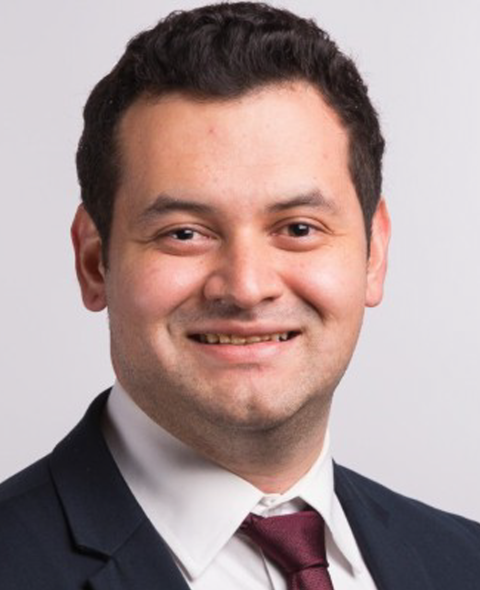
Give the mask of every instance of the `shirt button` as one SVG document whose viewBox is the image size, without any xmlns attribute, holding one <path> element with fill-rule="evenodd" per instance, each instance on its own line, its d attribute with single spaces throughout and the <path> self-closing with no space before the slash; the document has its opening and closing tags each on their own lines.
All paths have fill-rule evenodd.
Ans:
<svg viewBox="0 0 480 590">
<path fill-rule="evenodd" d="M 269 497 L 265 497 L 262 501 L 262 502 L 265 506 L 270 507 L 274 505 L 276 501 L 276 498 Z"/>
</svg>

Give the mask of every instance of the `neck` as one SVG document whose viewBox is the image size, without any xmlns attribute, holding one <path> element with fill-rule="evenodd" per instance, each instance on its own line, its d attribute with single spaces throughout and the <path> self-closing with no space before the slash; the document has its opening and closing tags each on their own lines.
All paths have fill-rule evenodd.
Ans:
<svg viewBox="0 0 480 590">
<path fill-rule="evenodd" d="M 268 456 L 254 457 L 250 456 L 248 461 L 239 460 L 234 463 L 230 455 L 228 462 L 223 463 L 220 457 L 216 462 L 244 479 L 265 493 L 284 493 L 292 487 L 308 472 L 319 456 L 322 451 L 325 440 L 324 431 L 316 442 L 312 441 L 302 449 L 298 447 L 289 454 L 273 459 L 273 453 Z"/>
<path fill-rule="evenodd" d="M 302 477 L 307 473 L 322 451 L 327 427 L 329 409 L 306 407 L 281 425 L 263 430 L 247 430 L 233 426 L 222 426 L 202 421 L 197 424 L 193 418 L 188 421 L 189 429 L 178 428 L 178 421 L 167 422 L 163 413 L 161 426 L 177 438 L 211 461 L 234 473 L 265 493 L 283 493 L 289 489 Z"/>
<path fill-rule="evenodd" d="M 198 412 L 180 396 L 159 405 L 157 396 L 143 395 L 140 390 L 132 388 L 126 389 L 135 403 L 155 422 L 175 437 L 209 460 L 244 479 L 265 493 L 283 493 L 289 489 L 309 470 L 320 454 L 323 448 L 333 391 L 321 396 L 312 397 L 294 413 L 275 423 L 240 424 L 211 415 L 207 412 Z"/>
</svg>

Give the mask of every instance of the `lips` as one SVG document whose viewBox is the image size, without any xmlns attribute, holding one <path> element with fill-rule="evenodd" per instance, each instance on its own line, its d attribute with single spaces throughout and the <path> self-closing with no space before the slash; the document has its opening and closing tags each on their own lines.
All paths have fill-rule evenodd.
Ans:
<svg viewBox="0 0 480 590">
<path fill-rule="evenodd" d="M 243 346 L 265 342 L 284 342 L 298 335 L 298 331 L 286 331 L 284 332 L 276 332 L 268 334 L 253 334 L 249 335 L 216 333 L 202 333 L 190 335 L 190 338 L 200 343 L 214 345 L 214 344 Z"/>
</svg>

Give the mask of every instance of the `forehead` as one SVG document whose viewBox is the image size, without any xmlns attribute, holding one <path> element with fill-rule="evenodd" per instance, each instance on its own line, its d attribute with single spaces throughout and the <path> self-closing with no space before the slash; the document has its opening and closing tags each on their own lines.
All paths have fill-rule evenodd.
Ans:
<svg viewBox="0 0 480 590">
<path fill-rule="evenodd" d="M 232 202 L 248 207 L 263 199 L 285 194 L 318 189 L 325 195 L 352 190 L 348 166 L 348 136 L 337 115 L 326 103 L 318 91 L 309 84 L 298 82 L 266 87 L 233 100 L 200 101 L 181 94 L 172 94 L 156 99 L 139 98 L 127 111 L 120 123 L 118 137 L 121 156 L 122 179 L 119 197 L 133 202 L 156 197 L 159 193 Z"/>
</svg>

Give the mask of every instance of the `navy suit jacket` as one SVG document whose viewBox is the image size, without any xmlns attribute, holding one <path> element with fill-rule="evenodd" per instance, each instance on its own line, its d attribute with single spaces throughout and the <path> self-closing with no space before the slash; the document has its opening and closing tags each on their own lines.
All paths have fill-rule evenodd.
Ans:
<svg viewBox="0 0 480 590">
<path fill-rule="evenodd" d="M 133 497 L 116 466 L 101 434 L 100 421 L 108 391 L 95 400 L 78 426 L 46 457 L 0 485 L 0 590 L 187 590 L 187 586 L 164 543 Z M 445 513 L 399 495 L 343 467 L 335 466 L 336 492 L 345 511 L 364 558 L 379 590 L 480 590 L 480 525 L 460 517 Z"/>
</svg>

